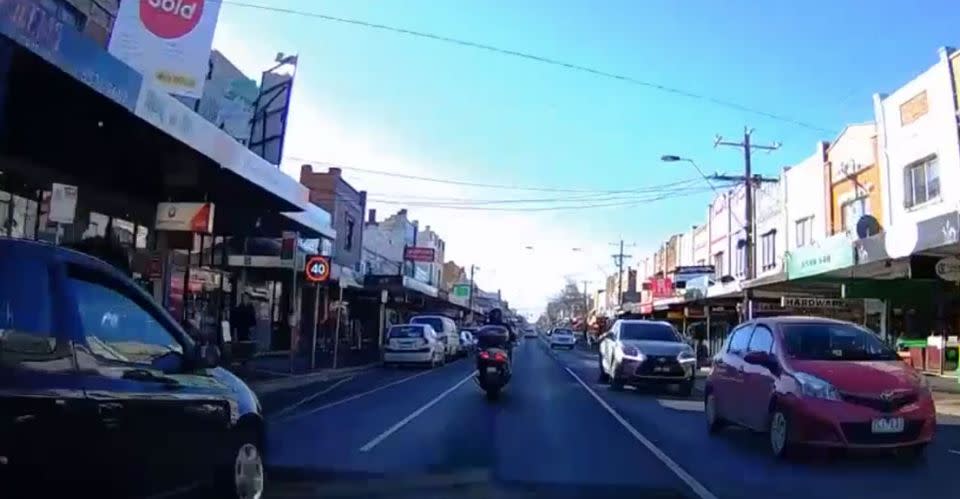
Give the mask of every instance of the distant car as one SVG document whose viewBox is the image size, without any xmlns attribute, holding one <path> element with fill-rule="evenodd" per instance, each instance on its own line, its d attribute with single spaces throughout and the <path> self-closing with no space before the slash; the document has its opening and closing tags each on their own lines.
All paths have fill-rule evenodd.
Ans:
<svg viewBox="0 0 960 499">
<path fill-rule="evenodd" d="M 538 336 L 535 328 L 529 328 L 525 330 L 524 335 L 525 338 L 535 338 Z"/>
<path fill-rule="evenodd" d="M 667 322 L 640 320 L 617 320 L 609 332 L 602 336 L 599 351 L 600 382 L 609 382 L 613 388 L 618 389 L 627 384 L 633 385 L 646 384 L 671 384 L 677 386 L 681 394 L 690 395 L 694 384 L 696 369 L 696 357 L 692 348 L 681 337 L 675 328 Z"/>
<path fill-rule="evenodd" d="M 385 347 L 383 360 L 385 365 L 410 364 L 426 364 L 432 367 L 443 365 L 447 359 L 445 343 L 440 341 L 436 332 L 430 324 L 407 324 L 391 326 L 387 332 L 387 343 Z"/>
<path fill-rule="evenodd" d="M 799 445 L 864 449 L 898 449 L 914 457 L 920 457 L 934 437 L 936 426 L 935 405 L 924 375 L 905 363 L 872 332 L 852 323 L 815 317 L 778 317 L 760 319 L 739 325 L 731 332 L 721 350 L 713 359 L 713 368 L 705 384 L 705 411 L 707 427 L 711 433 L 729 423 L 768 433 L 771 454 L 781 458 Z"/>
<path fill-rule="evenodd" d="M 477 328 L 465 327 L 460 330 L 461 345 L 463 346 L 466 353 L 470 352 L 474 350 L 476 345 L 476 340 L 474 335 Z"/>
<path fill-rule="evenodd" d="M 573 331 L 565 328 L 555 328 L 549 336 L 549 344 L 551 348 L 562 348 L 573 349 L 575 345 L 576 341 Z"/>
</svg>

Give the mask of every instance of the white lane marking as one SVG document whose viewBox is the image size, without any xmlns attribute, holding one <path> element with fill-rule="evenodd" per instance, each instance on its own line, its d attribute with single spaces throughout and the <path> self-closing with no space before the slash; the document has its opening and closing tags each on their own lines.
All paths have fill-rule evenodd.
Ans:
<svg viewBox="0 0 960 499">
<path fill-rule="evenodd" d="M 476 373 L 470 372 L 467 376 L 410 414 L 364 445 L 360 449 L 361 452 L 368 452 L 385 439 L 394 433 L 441 400 L 446 396 L 474 377 Z"/>
<path fill-rule="evenodd" d="M 275 418 L 279 418 L 312 401 L 319 397 L 328 393 L 339 386 L 356 378 L 356 376 L 351 376 L 341 379 L 324 389 L 310 395 L 276 412 L 273 416 Z"/>
<path fill-rule="evenodd" d="M 708 490 L 674 461 L 629 423 L 578 376 L 569 368 L 564 366 L 567 372 L 609 413 L 637 440 L 645 447 L 679 478 L 690 487 L 697 496 L 701 499 L 717 499 L 717 497 Z"/>
<path fill-rule="evenodd" d="M 950 453 L 960 455 L 960 450 L 957 450 L 951 449 L 947 451 Z"/>
<path fill-rule="evenodd" d="M 431 373 L 440 371 L 448 367 L 445 366 L 438 369 L 434 369 L 423 371 L 407 377 L 384 384 L 367 391 L 352 395 L 343 399 L 331 402 L 304 412 L 294 413 L 285 419 L 289 420 L 317 413 L 372 394 L 393 386 L 406 382 Z"/>
</svg>

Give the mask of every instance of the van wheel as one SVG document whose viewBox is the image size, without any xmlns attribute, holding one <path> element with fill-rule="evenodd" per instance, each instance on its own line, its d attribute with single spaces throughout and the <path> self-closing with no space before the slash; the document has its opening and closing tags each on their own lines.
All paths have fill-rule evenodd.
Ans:
<svg viewBox="0 0 960 499">
<path fill-rule="evenodd" d="M 599 373 L 598 380 L 601 384 L 605 384 L 610 382 L 610 378 L 608 374 L 604 370 L 601 357 L 598 356 L 598 367 Z"/>
</svg>

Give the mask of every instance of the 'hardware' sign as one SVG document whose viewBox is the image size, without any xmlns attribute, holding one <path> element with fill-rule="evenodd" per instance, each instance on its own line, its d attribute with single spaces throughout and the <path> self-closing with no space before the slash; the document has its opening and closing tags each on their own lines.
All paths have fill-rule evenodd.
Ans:
<svg viewBox="0 0 960 499">
<path fill-rule="evenodd" d="M 832 298 L 811 297 L 791 296 L 783 296 L 781 299 L 781 306 L 785 308 L 814 309 L 843 309 L 848 307 L 848 303 L 846 299 Z"/>
</svg>

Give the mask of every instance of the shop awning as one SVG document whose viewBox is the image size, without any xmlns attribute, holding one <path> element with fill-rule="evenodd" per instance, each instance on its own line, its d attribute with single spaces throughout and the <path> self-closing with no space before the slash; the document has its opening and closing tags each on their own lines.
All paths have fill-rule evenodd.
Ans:
<svg viewBox="0 0 960 499">
<path fill-rule="evenodd" d="M 108 190 L 120 187 L 125 193 L 145 200 L 200 201 L 217 203 L 219 219 L 236 210 L 235 218 L 250 216 L 241 209 L 248 206 L 251 211 L 299 212 L 291 219 L 294 225 L 333 238 L 329 220 L 310 204 L 307 189 L 173 97 L 144 80 L 141 75 L 69 25 L 64 24 L 33 0 L 9 0 L 0 7 L 0 34 L 15 45 L 9 85 L 17 97 L 11 98 L 6 112 L 20 121 L 5 140 L 14 145 L 7 154 L 33 157 L 39 165 L 31 164 L 27 169 L 53 165 L 72 165 L 67 173 L 78 176 L 76 181 Z M 28 151 L 28 136 L 63 137 L 61 151 Z M 96 161 L 76 162 L 78 152 L 97 151 Z M 161 130 L 167 141 L 143 130 Z M 137 124 L 127 117 L 130 112 L 140 119 Z M 190 155 L 188 149 L 200 154 Z"/>
<path fill-rule="evenodd" d="M 362 288 L 363 286 L 356 278 L 352 269 L 338 264 L 333 264 L 331 271 L 331 280 L 339 282 L 341 287 L 346 288 Z"/>
</svg>

